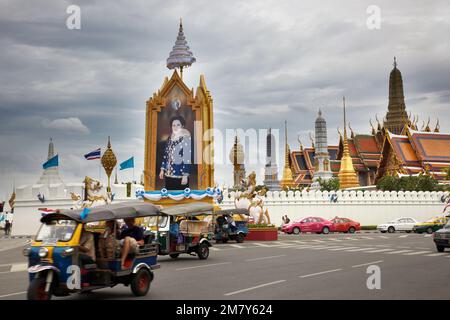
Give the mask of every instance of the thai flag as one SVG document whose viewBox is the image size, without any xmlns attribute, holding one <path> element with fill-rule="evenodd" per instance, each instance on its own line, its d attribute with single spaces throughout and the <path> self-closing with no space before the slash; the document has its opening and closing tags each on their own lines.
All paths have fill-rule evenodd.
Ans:
<svg viewBox="0 0 450 320">
<path fill-rule="evenodd" d="M 41 216 L 45 216 L 47 214 L 56 212 L 56 210 L 44 208 L 39 208 L 39 210 L 41 214 Z"/>
<path fill-rule="evenodd" d="M 101 157 L 101 148 L 99 148 L 89 153 L 84 155 L 84 156 L 87 160 L 91 160 L 100 159 Z"/>
</svg>

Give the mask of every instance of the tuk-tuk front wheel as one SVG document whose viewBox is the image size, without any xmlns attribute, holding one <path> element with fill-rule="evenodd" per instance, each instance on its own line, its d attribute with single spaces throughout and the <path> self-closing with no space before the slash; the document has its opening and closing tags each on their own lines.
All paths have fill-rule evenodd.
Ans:
<svg viewBox="0 0 450 320">
<path fill-rule="evenodd" d="M 50 285 L 49 291 L 45 293 L 46 282 L 46 278 L 44 277 L 35 277 L 30 284 L 27 293 L 27 299 L 30 300 L 50 300 L 52 296 L 52 285 Z"/>
<path fill-rule="evenodd" d="M 208 258 L 209 254 L 209 246 L 205 243 L 203 243 L 199 245 L 197 251 L 198 258 L 201 260 L 204 260 Z"/>
<path fill-rule="evenodd" d="M 243 234 L 242 233 L 238 233 L 240 234 L 237 234 L 236 239 L 237 243 L 242 243 L 244 242 L 244 238 L 245 238 Z"/>
<path fill-rule="evenodd" d="M 152 280 L 152 276 L 149 270 L 142 268 L 144 269 L 140 269 L 137 273 L 133 275 L 131 280 L 130 285 L 132 291 L 135 296 L 142 296 L 146 295 L 150 288 L 150 285 Z"/>
<path fill-rule="evenodd" d="M 169 256 L 173 259 L 175 259 L 179 257 L 179 254 L 177 253 L 172 253 L 174 254 L 169 254 Z"/>
</svg>

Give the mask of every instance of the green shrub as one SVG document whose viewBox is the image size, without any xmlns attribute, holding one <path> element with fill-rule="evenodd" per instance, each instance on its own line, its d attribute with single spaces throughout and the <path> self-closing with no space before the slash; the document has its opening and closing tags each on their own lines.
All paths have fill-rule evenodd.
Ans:
<svg viewBox="0 0 450 320">
<path fill-rule="evenodd" d="M 375 230 L 377 229 L 377 225 L 369 225 L 365 226 L 361 226 L 361 230 Z"/>
<path fill-rule="evenodd" d="M 248 224 L 248 228 L 271 228 L 276 227 L 272 224 Z"/>
</svg>

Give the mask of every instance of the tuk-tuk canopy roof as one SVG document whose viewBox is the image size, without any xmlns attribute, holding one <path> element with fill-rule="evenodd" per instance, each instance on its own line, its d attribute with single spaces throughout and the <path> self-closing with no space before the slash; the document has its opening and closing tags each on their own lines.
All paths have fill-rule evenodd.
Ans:
<svg viewBox="0 0 450 320">
<path fill-rule="evenodd" d="M 238 214 L 249 215 L 249 213 L 247 209 L 239 208 L 241 209 L 229 209 L 219 210 L 214 212 L 215 215 L 229 215 Z"/>
<path fill-rule="evenodd" d="M 111 204 L 89 208 L 89 213 L 82 220 L 81 215 L 84 209 L 68 210 L 61 210 L 57 212 L 48 214 L 41 218 L 41 223 L 46 223 L 53 220 L 64 219 L 70 219 L 79 222 L 87 223 L 91 222 L 113 220 L 118 219 L 135 218 L 161 215 L 160 207 L 150 203 L 136 200 L 137 201 L 133 201 Z"/>
<path fill-rule="evenodd" d="M 194 216 L 199 215 L 212 214 L 213 206 L 212 204 L 204 202 L 193 202 L 191 203 L 183 204 L 171 206 L 163 209 L 160 211 L 164 214 L 172 216 Z"/>
</svg>

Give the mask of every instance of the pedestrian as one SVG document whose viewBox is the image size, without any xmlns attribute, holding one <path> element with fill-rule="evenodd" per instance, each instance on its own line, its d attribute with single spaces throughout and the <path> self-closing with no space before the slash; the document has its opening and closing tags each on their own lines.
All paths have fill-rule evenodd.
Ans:
<svg viewBox="0 0 450 320">
<path fill-rule="evenodd" d="M 289 224 L 290 222 L 290 220 L 288 216 L 286 214 L 285 217 L 285 224 Z"/>
<path fill-rule="evenodd" d="M 8 212 L 6 212 L 5 215 L 5 235 L 9 235 L 10 233 L 11 224 L 10 217 Z"/>
</svg>

